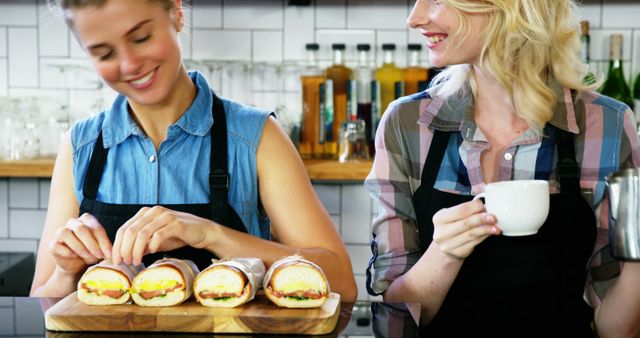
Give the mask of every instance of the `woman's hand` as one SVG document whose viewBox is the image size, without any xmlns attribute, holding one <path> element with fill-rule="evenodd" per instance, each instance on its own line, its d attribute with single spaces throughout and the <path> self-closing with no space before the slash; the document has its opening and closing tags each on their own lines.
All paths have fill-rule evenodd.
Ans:
<svg viewBox="0 0 640 338">
<path fill-rule="evenodd" d="M 207 239 L 209 231 L 214 224 L 212 221 L 188 213 L 178 212 L 159 206 L 141 208 L 138 213 L 119 228 L 116 235 L 113 247 L 113 263 L 118 264 L 122 261 L 128 264 L 140 264 L 144 255 L 150 253 L 170 251 L 187 245 L 196 248 L 204 248 L 208 243 Z"/>
<path fill-rule="evenodd" d="M 69 219 L 66 225 L 56 231 L 54 239 L 49 245 L 50 252 L 55 259 L 57 267 L 65 273 L 71 275 L 79 274 L 87 265 L 91 265 L 96 263 L 103 258 L 111 256 L 111 243 L 107 235 L 105 230 L 95 217 L 86 213 L 77 218 Z"/>
<path fill-rule="evenodd" d="M 464 259 L 469 256 L 477 245 L 491 235 L 497 235 L 501 233 L 497 226 L 495 217 L 487 213 L 484 204 L 478 200 L 463 203 L 450 208 L 441 209 L 432 217 L 434 228 L 433 240 L 438 246 L 442 252 L 459 259 Z"/>
</svg>

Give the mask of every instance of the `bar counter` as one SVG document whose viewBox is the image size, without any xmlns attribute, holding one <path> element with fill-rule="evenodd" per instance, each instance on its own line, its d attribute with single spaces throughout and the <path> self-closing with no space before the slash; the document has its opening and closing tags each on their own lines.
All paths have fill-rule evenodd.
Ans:
<svg viewBox="0 0 640 338">
<path fill-rule="evenodd" d="M 415 319 L 419 309 L 419 305 L 414 303 L 404 304 L 397 304 L 377 302 L 358 302 L 352 303 L 342 302 L 340 314 L 336 328 L 332 333 L 320 337 L 412 337 L 418 337 L 418 326 Z M 0 337 L 29 337 L 40 336 L 66 338 L 91 337 L 91 338 L 140 335 L 159 337 L 175 337 L 176 333 L 108 332 L 53 332 L 45 329 L 44 312 L 60 300 L 56 298 L 0 297 Z M 210 334 L 180 334 L 179 337 L 198 337 L 211 336 Z M 244 333 L 238 336 L 247 337 L 268 337 L 271 335 L 257 334 L 253 335 Z M 286 337 L 296 337 L 299 335 L 293 334 Z M 224 335 L 232 337 L 237 335 Z"/>
</svg>

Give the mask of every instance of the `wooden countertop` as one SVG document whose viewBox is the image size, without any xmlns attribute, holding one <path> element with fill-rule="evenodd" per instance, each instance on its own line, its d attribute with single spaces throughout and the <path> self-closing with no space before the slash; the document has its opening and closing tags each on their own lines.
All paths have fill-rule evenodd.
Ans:
<svg viewBox="0 0 640 338">
<path fill-rule="evenodd" d="M 371 168 L 372 162 L 368 161 L 340 163 L 336 160 L 328 160 L 315 159 L 311 160 L 303 160 L 312 181 L 363 181 L 368 174 Z M 51 158 L 43 158 L 41 159 L 10 161 L 0 161 L 0 177 L 30 177 L 51 178 L 55 159 Z"/>
</svg>

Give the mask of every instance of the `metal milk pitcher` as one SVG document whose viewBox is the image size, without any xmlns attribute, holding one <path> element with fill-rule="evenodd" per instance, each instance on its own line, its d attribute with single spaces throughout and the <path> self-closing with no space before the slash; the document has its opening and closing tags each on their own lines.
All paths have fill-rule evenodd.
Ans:
<svg viewBox="0 0 640 338">
<path fill-rule="evenodd" d="M 612 256 L 620 260 L 627 260 L 640 261 L 640 169 L 627 169 L 611 174 L 606 177 L 607 190 L 609 197 L 609 233 L 610 249 Z"/>
</svg>

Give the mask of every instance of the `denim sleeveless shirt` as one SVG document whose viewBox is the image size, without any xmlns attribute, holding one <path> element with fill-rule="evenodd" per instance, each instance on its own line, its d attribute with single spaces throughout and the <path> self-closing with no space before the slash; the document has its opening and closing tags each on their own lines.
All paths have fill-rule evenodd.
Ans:
<svg viewBox="0 0 640 338">
<path fill-rule="evenodd" d="M 104 203 L 123 204 L 181 204 L 208 203 L 210 199 L 209 183 L 210 129 L 214 122 L 211 114 L 212 100 L 209 85 L 200 73 L 194 72 L 189 74 L 197 89 L 197 94 L 192 104 L 180 119 L 167 128 L 167 138 L 156 151 L 152 141 L 148 138 L 128 113 L 127 98 L 119 94 L 110 108 L 93 117 L 78 122 L 72 127 L 71 136 L 73 159 L 74 192 L 79 203 L 83 200 L 83 183 L 94 146 L 100 130 L 102 130 L 104 147 L 110 148 L 97 195 L 97 200 Z M 226 113 L 228 138 L 229 204 L 239 215 L 250 234 L 269 240 L 269 221 L 259 211 L 256 163 L 256 153 L 259 140 L 269 112 L 250 107 L 228 100 L 222 99 Z"/>
</svg>

